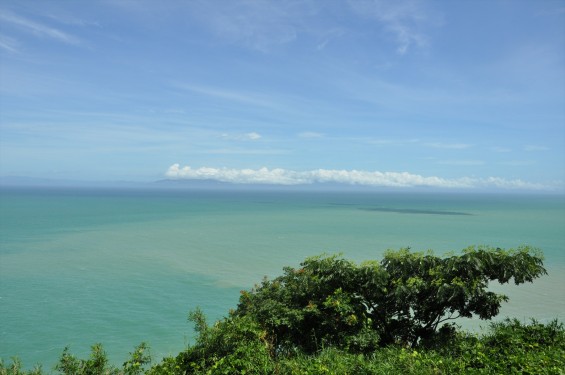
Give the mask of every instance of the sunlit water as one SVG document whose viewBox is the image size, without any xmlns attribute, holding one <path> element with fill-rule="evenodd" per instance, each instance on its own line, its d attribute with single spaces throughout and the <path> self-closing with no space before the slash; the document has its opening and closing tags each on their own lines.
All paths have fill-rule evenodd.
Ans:
<svg viewBox="0 0 565 375">
<path fill-rule="evenodd" d="M 98 342 L 103 344 L 112 362 L 120 364 L 137 343 L 148 341 L 155 359 L 181 351 L 193 337 L 192 327 L 186 320 L 188 310 L 200 306 L 212 322 L 236 306 L 240 290 L 250 288 L 265 276 L 278 276 L 285 265 L 296 266 L 307 256 L 340 252 L 352 260 L 379 259 L 384 250 L 409 246 L 415 250 L 433 249 L 439 254 L 460 250 L 472 244 L 484 244 L 508 248 L 525 244 L 542 248 L 550 275 L 527 285 L 501 288 L 511 297 L 499 315 L 525 319 L 532 317 L 545 321 L 556 317 L 565 320 L 565 200 L 563 196 L 355 193 L 152 191 L 129 190 L 2 190 L 0 198 L 0 356 L 6 360 L 17 354 L 28 368 L 39 362 L 50 370 L 66 345 L 76 354 L 86 356 L 91 345 Z M 472 321 L 462 323 L 473 329 L 484 322 Z"/>
</svg>

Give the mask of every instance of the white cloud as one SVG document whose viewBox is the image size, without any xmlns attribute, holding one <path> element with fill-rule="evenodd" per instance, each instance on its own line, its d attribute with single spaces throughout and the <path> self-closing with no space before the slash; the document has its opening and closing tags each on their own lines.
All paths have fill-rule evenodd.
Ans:
<svg viewBox="0 0 565 375">
<path fill-rule="evenodd" d="M 257 184 L 296 185 L 320 183 L 339 183 L 353 185 L 388 187 L 424 187 L 447 188 L 462 188 L 466 189 L 481 188 L 528 189 L 539 190 L 549 188 L 544 185 L 526 182 L 521 180 L 508 180 L 496 177 L 482 178 L 475 178 L 465 177 L 457 179 L 449 179 L 433 176 L 428 177 L 406 172 L 390 172 L 347 170 L 337 170 L 319 169 L 307 171 L 295 171 L 278 168 L 272 169 L 265 168 L 255 169 L 213 168 L 208 167 L 194 168 L 187 166 L 181 167 L 178 163 L 170 166 L 166 173 L 166 177 L 177 180 L 213 180 L 238 184 Z"/>
<path fill-rule="evenodd" d="M 490 178 L 476 180 L 476 187 L 493 187 L 505 189 L 514 189 L 537 190 L 547 190 L 553 188 L 542 184 L 526 182 L 520 179 L 508 180 L 502 178 L 496 177 L 488 177 Z"/>
<path fill-rule="evenodd" d="M 308 180 L 300 176 L 300 173 L 281 169 L 272 169 L 262 168 L 257 170 L 249 169 L 210 168 L 204 167 L 194 169 L 189 166 L 182 167 L 178 164 L 171 165 L 166 173 L 167 178 L 179 179 L 214 180 L 235 183 L 258 184 L 292 185 L 309 183 Z"/>
<path fill-rule="evenodd" d="M 245 134 L 245 137 L 250 140 L 257 140 L 261 138 L 262 138 L 261 135 L 255 132 L 253 132 Z"/>
</svg>

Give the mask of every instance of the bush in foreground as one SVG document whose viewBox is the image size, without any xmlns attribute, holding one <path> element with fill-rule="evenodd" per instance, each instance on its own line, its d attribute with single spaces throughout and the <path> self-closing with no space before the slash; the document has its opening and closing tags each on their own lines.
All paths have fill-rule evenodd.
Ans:
<svg viewBox="0 0 565 375">
<path fill-rule="evenodd" d="M 390 345 L 365 354 L 353 353 L 333 347 L 324 348 L 313 354 L 298 352 L 289 355 L 274 357 L 268 354 L 269 343 L 265 343 L 261 330 L 249 322 L 237 318 L 228 320 L 207 329 L 206 337 L 200 335 L 197 343 L 175 357 L 166 358 L 147 370 L 142 368 L 146 361 L 128 361 L 119 369 L 108 365 L 105 353 L 99 345 L 93 346 L 90 359 L 77 359 L 65 351 L 56 368 L 57 373 L 69 375 L 138 374 L 160 375 L 177 374 L 330 374 L 348 375 L 379 374 L 548 374 L 556 375 L 565 373 L 565 330 L 562 324 L 555 321 L 544 325 L 535 321 L 524 323 L 514 319 L 491 324 L 490 329 L 483 335 L 478 336 L 462 332 L 455 334 L 445 346 L 434 348 L 409 348 L 396 345 Z M 7 366 L 0 363 L 0 375 L 44 375 L 40 368 L 26 372 L 21 370 L 20 365 L 17 361 Z M 145 346 L 142 356 L 148 360 Z"/>
</svg>

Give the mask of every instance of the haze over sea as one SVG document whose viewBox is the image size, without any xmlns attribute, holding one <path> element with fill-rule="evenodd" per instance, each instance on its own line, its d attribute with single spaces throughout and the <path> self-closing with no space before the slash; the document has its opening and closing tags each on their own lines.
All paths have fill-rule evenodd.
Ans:
<svg viewBox="0 0 565 375">
<path fill-rule="evenodd" d="M 114 363 L 121 363 L 137 343 L 148 341 L 156 361 L 166 354 L 176 354 L 186 346 L 193 334 L 192 326 L 186 320 L 188 311 L 200 305 L 211 321 L 221 318 L 236 306 L 240 290 L 249 289 L 266 275 L 272 277 L 279 275 L 284 266 L 297 266 L 305 257 L 322 253 L 340 253 L 353 260 L 379 259 L 385 250 L 409 246 L 415 250 L 433 249 L 440 254 L 482 244 L 508 248 L 529 244 L 544 250 L 549 275 L 527 285 L 501 287 L 511 298 L 499 315 L 527 319 L 531 316 L 543 321 L 565 317 L 565 197 L 561 195 L 357 192 L 152 190 L 126 189 L 3 188 L 0 197 L 0 357 L 20 356 L 27 368 L 40 362 L 49 370 L 66 345 L 76 354 L 85 356 L 93 343 L 101 342 Z M 461 322 L 471 329 L 487 324 L 479 321 Z"/>
</svg>

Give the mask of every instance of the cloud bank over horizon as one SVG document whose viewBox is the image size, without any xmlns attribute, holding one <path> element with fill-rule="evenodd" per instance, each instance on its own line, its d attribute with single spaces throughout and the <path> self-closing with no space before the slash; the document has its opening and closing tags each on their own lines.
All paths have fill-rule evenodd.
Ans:
<svg viewBox="0 0 565 375">
<path fill-rule="evenodd" d="M 265 167 L 257 169 L 216 168 L 208 167 L 193 168 L 175 163 L 169 167 L 165 174 L 168 179 L 177 180 L 211 180 L 236 184 L 256 184 L 289 186 L 296 185 L 307 185 L 319 183 L 335 183 L 347 185 L 356 185 L 374 187 L 403 188 L 424 187 L 454 189 L 477 189 L 482 188 L 524 190 L 554 190 L 558 187 L 529 182 L 518 179 L 511 180 L 498 177 L 479 178 L 465 177 L 450 179 L 433 176 L 424 176 L 407 172 L 389 172 L 354 170 L 319 169 L 305 171 L 297 171 L 279 168 L 270 169 Z"/>
</svg>

